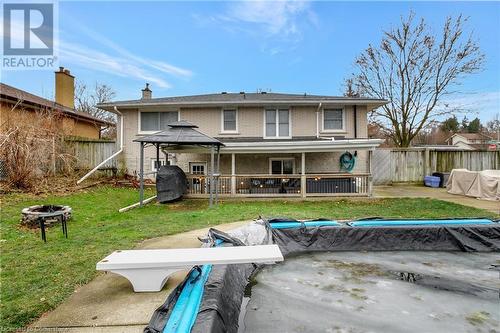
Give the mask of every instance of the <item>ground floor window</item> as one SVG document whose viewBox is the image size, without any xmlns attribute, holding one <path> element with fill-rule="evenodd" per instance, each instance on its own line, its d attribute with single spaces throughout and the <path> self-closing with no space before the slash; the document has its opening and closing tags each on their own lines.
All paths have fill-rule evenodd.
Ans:
<svg viewBox="0 0 500 333">
<path fill-rule="evenodd" d="M 167 165 L 167 164 L 164 158 L 160 158 L 158 161 L 155 159 L 151 159 L 151 171 L 158 171 L 159 167 L 163 165 Z"/>
<path fill-rule="evenodd" d="M 190 173 L 194 175 L 202 175 L 206 174 L 206 163 L 200 162 L 190 162 Z"/>
<path fill-rule="evenodd" d="M 295 159 L 293 158 L 271 158 L 270 161 L 269 166 L 270 170 L 270 174 L 295 174 Z"/>
<path fill-rule="evenodd" d="M 191 188 L 194 193 L 206 193 L 206 183 L 203 178 L 204 177 L 195 177 L 190 180 L 190 184 Z M 206 163 L 202 162 L 190 162 L 189 165 L 189 170 L 192 175 L 205 175 L 206 173 Z"/>
</svg>

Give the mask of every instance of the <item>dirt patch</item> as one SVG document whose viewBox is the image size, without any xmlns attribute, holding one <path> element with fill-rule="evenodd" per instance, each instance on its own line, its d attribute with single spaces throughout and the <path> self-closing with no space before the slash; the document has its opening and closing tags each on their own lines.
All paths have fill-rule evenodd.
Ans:
<svg viewBox="0 0 500 333">
<path fill-rule="evenodd" d="M 480 312 L 476 312 L 469 315 L 464 318 L 472 325 L 476 326 L 483 325 L 489 320 L 490 316 L 489 312 L 481 311 Z"/>
<path fill-rule="evenodd" d="M 377 276 L 379 277 L 384 276 L 388 276 L 388 272 L 382 269 L 379 265 L 363 263 L 346 262 L 338 260 L 327 260 L 323 265 L 323 267 L 330 268 L 334 268 L 342 271 L 348 274 L 344 277 L 347 279 L 357 279 L 368 276 Z"/>
</svg>

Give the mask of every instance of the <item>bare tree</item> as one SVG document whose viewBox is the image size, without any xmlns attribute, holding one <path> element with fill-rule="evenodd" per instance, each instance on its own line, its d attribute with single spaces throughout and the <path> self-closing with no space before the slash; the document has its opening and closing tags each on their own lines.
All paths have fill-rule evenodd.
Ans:
<svg viewBox="0 0 500 333">
<path fill-rule="evenodd" d="M 344 96 L 349 97 L 359 97 L 359 94 L 355 87 L 355 83 L 353 78 L 348 78 L 347 80 L 346 78 L 344 85 L 345 87 Z"/>
<path fill-rule="evenodd" d="M 355 91 L 364 96 L 390 100 L 388 104 L 374 111 L 371 116 L 378 120 L 377 124 L 384 126 L 390 130 L 392 139 L 397 146 L 408 147 L 412 141 L 425 126 L 440 116 L 450 113 L 454 110 L 440 107 L 438 103 L 444 95 L 451 94 L 464 77 L 481 70 L 485 58 L 471 34 L 466 35 L 463 28 L 468 19 L 461 16 L 455 18 L 447 17 L 440 36 L 436 37 L 423 19 L 416 21 L 414 13 L 410 13 L 408 17 L 401 19 L 401 26 L 385 31 L 379 47 L 370 45 L 355 61 L 356 72 L 352 77 Z"/>
<path fill-rule="evenodd" d="M 75 94 L 76 110 L 78 111 L 85 112 L 95 117 L 106 121 L 115 122 L 115 116 L 109 112 L 95 107 L 96 104 L 112 101 L 116 94 L 112 88 L 108 85 L 96 82 L 92 89 L 89 89 L 85 83 L 77 80 L 75 88 Z"/>
<path fill-rule="evenodd" d="M 490 134 L 495 136 L 498 141 L 500 141 L 500 113 L 497 112 L 493 119 L 492 120 L 487 122 L 486 127 L 486 129 L 489 133 Z"/>
<path fill-rule="evenodd" d="M 0 126 L 3 131 L 0 135 L 0 154 L 8 186 L 13 188 L 28 189 L 42 185 L 47 179 L 48 175 L 55 173 L 56 169 L 56 162 L 63 168 L 70 165 L 74 159 L 63 151 L 62 142 L 63 135 L 60 128 L 62 114 L 48 108 L 28 108 L 24 106 L 23 95 L 18 95 L 17 102 L 11 105 L 6 105 Z"/>
</svg>

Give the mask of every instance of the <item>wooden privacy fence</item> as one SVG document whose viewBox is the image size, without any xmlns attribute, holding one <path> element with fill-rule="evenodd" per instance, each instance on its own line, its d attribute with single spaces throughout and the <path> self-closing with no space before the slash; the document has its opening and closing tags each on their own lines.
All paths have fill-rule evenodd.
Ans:
<svg viewBox="0 0 500 333">
<path fill-rule="evenodd" d="M 64 142 L 65 152 L 74 159 L 74 169 L 87 170 L 91 169 L 110 156 L 117 150 L 116 143 L 112 141 L 94 140 L 76 139 L 66 139 Z M 117 171 L 117 164 L 116 159 L 112 159 L 100 168 L 110 174 Z"/>
<path fill-rule="evenodd" d="M 472 171 L 491 170 L 496 170 L 500 169 L 500 151 L 480 151 L 458 150 L 433 150 L 422 148 L 410 148 L 408 149 L 375 149 L 373 156 L 373 164 L 372 168 L 373 182 L 375 185 L 388 184 L 395 182 L 422 182 L 425 175 L 429 175 L 435 172 L 449 172 L 453 169 L 464 168 Z"/>
</svg>

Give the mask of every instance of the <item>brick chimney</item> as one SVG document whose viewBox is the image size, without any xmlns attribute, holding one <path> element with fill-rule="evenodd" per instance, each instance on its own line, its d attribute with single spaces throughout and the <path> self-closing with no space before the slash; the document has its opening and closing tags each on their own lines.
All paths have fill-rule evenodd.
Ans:
<svg viewBox="0 0 500 333">
<path fill-rule="evenodd" d="M 143 89 L 142 90 L 142 99 L 151 99 L 152 97 L 152 91 L 149 87 L 149 83 L 146 83 L 146 87 Z"/>
<path fill-rule="evenodd" d="M 59 71 L 55 72 L 55 101 L 60 104 L 69 108 L 74 109 L 74 97 L 75 99 L 74 93 L 75 89 L 74 80 L 74 76 L 71 75 L 69 70 L 63 67 L 59 67 Z"/>
</svg>

